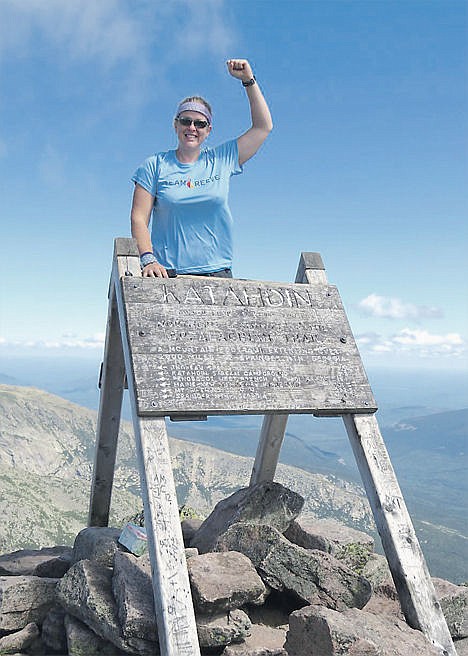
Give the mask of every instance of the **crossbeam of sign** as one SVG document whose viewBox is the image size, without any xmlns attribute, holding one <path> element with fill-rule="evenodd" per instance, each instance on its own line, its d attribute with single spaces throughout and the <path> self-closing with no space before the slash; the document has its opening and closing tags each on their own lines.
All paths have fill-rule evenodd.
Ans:
<svg viewBox="0 0 468 656">
<path fill-rule="evenodd" d="M 267 407 L 270 412 L 333 414 L 375 412 L 376 406 L 337 288 L 331 285 L 291 284 L 188 276 L 172 279 L 123 278 L 122 283 L 127 331 L 133 363 L 134 386 L 139 415 L 248 414 L 264 414 Z"/>
</svg>

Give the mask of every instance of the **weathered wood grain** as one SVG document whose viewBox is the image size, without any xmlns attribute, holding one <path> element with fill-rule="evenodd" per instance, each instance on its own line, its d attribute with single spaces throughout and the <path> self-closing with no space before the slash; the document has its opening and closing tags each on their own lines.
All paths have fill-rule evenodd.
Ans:
<svg viewBox="0 0 468 656">
<path fill-rule="evenodd" d="M 114 257 L 109 286 L 109 300 L 104 355 L 101 376 L 101 387 L 98 416 L 96 445 L 88 519 L 88 526 L 107 526 L 109 517 L 122 403 L 125 380 L 125 367 L 116 298 L 115 287 L 120 277 L 126 275 L 141 276 L 138 252 L 134 239 L 116 239 L 114 246 Z"/>
<path fill-rule="evenodd" d="M 274 481 L 276 470 L 289 416 L 288 414 L 274 414 L 264 416 L 250 481 L 251 486 L 264 481 Z M 326 285 L 328 284 L 322 259 L 319 253 L 301 253 L 295 280 L 296 283 L 304 283 Z"/>
<path fill-rule="evenodd" d="M 138 415 L 137 399 L 132 372 L 133 367 L 132 356 L 125 318 L 125 303 L 120 285 L 117 289 L 117 297 L 125 363 L 135 436 L 150 560 L 152 568 L 152 580 L 160 649 L 163 656 L 200 656 L 200 651 L 187 569 L 167 434 L 164 419 L 153 417 L 142 417 Z"/>
<path fill-rule="evenodd" d="M 169 280 L 151 279 L 123 279 L 122 284 L 139 415 L 211 414 L 263 414 L 267 408 L 270 412 L 372 412 L 376 406 L 336 287 L 186 277 Z"/>
<path fill-rule="evenodd" d="M 101 387 L 97 427 L 97 435 L 89 511 L 88 520 L 88 526 L 107 526 L 108 524 L 113 482 L 124 386 L 125 368 L 115 294 L 111 294 L 109 305 L 103 365 L 101 379 Z"/>
<path fill-rule="evenodd" d="M 429 573 L 384 442 L 375 415 L 344 415 L 343 419 L 368 497 L 386 556 L 399 597 L 402 610 L 409 625 L 422 631 L 431 642 L 439 649 L 441 656 L 456 656 L 456 652 Z"/>
</svg>

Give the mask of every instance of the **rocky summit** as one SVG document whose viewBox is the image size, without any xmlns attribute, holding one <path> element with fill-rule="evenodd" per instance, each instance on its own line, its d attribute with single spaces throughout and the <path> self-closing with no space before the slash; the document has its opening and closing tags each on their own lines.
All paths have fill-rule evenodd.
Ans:
<svg viewBox="0 0 468 656">
<path fill-rule="evenodd" d="M 220 501 L 205 521 L 182 520 L 187 565 L 202 656 L 405 656 L 416 652 L 421 656 L 435 656 L 439 653 L 420 632 L 408 627 L 402 614 L 385 558 L 374 553 L 372 537 L 329 520 L 318 520 L 300 512 L 304 499 L 275 481 L 243 489 Z M 148 553 L 137 558 L 119 543 L 121 529 L 89 527 L 79 532 L 72 548 L 58 546 L 45 549 L 18 551 L 0 556 L 0 654 L 63 656 L 152 656 L 159 653 L 158 634 Z M 434 579 L 436 590 L 459 654 L 468 654 L 468 588 Z M 204 545 L 201 554 L 196 545 Z"/>
</svg>

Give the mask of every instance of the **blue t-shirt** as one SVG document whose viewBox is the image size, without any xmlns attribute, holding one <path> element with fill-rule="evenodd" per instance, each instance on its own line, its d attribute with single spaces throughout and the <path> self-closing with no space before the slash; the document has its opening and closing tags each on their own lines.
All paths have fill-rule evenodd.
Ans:
<svg viewBox="0 0 468 656">
<path fill-rule="evenodd" d="M 177 160 L 175 150 L 158 153 L 148 158 L 137 170 L 132 179 L 156 198 L 153 209 L 151 237 L 155 256 L 164 267 L 176 269 L 178 273 L 208 273 L 232 267 L 232 217 L 228 204 L 229 183 L 231 175 L 241 173 L 243 168 L 239 165 L 237 141 L 232 140 L 213 148 L 204 148 L 196 162 L 185 164 Z"/>
</svg>

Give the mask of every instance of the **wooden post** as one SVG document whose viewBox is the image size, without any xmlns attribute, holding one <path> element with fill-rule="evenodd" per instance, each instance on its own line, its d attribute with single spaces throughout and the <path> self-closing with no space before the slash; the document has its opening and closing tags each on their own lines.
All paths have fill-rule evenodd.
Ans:
<svg viewBox="0 0 468 656">
<path fill-rule="evenodd" d="M 392 575 L 399 597 L 402 610 L 409 625 L 422 631 L 430 642 L 445 656 L 456 656 L 456 652 L 416 535 L 384 442 L 375 415 L 343 415 L 343 419 L 369 501 Z"/>
<path fill-rule="evenodd" d="M 249 485 L 252 486 L 263 481 L 273 481 L 275 475 L 289 415 L 276 413 L 264 416 L 257 449 Z M 327 280 L 322 259 L 319 253 L 301 253 L 301 255 L 296 275 L 295 282 L 312 284 L 327 284 Z"/>
<path fill-rule="evenodd" d="M 151 563 L 153 592 L 160 649 L 162 656 L 200 656 L 200 650 L 186 562 L 167 433 L 164 418 L 139 416 L 134 383 L 133 366 L 127 331 L 125 307 L 120 277 L 115 282 L 121 336 L 133 421 L 144 509 L 145 524 L 148 540 L 148 549 Z M 121 275 L 123 267 L 132 272 L 132 264 L 130 256 L 119 269 Z"/>
<path fill-rule="evenodd" d="M 125 367 L 116 301 L 115 286 L 123 275 L 141 276 L 138 251 L 134 240 L 121 238 L 115 240 L 113 263 L 109 287 L 109 303 L 103 365 L 101 375 L 101 388 L 97 429 L 97 438 L 88 519 L 88 526 L 107 526 L 108 524 L 113 483 L 125 377 Z"/>
</svg>

